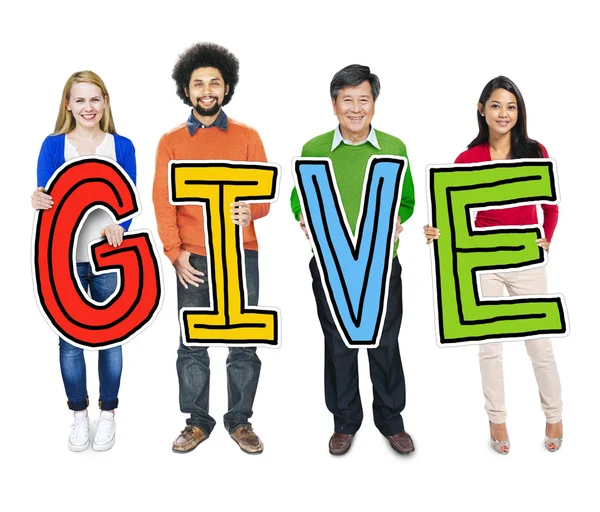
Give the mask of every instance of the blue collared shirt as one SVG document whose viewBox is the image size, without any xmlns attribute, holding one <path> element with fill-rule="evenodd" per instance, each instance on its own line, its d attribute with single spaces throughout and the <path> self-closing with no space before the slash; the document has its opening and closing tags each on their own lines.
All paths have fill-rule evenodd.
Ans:
<svg viewBox="0 0 600 512">
<path fill-rule="evenodd" d="M 228 118 L 224 111 L 221 109 L 218 116 L 214 122 L 214 123 L 209 126 L 206 126 L 199 121 L 194 115 L 194 111 L 193 109 L 187 121 L 187 126 L 190 136 L 193 136 L 199 128 L 209 128 L 216 127 L 224 131 L 228 131 Z"/>
<path fill-rule="evenodd" d="M 332 145 L 331 151 L 338 147 L 342 142 L 348 145 L 359 145 L 364 144 L 368 142 L 372 144 L 376 149 L 381 149 L 379 145 L 378 140 L 376 136 L 374 128 L 371 125 L 370 131 L 366 139 L 358 143 L 352 143 L 351 141 L 344 139 L 341 133 L 340 126 L 338 125 L 335 130 Z"/>
</svg>

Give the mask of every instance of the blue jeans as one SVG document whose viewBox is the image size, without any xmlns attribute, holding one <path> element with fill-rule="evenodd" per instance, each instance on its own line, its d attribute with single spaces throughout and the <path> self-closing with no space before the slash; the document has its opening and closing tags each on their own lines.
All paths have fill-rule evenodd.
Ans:
<svg viewBox="0 0 600 512">
<path fill-rule="evenodd" d="M 71 410 L 78 411 L 85 410 L 89 403 L 86 385 L 86 367 L 83 349 L 74 346 L 59 337 L 60 360 L 61 372 L 68 400 L 68 405 Z M 122 350 L 119 346 L 108 349 L 100 350 L 98 354 L 98 367 L 100 386 L 100 400 L 99 405 L 102 410 L 114 410 L 118 405 L 118 396 L 122 367 Z M 90 263 L 84 262 L 77 262 L 77 271 L 80 282 L 91 298 L 98 302 L 103 302 L 115 291 L 117 283 L 117 277 L 115 272 L 99 275 L 92 274 Z"/>
<path fill-rule="evenodd" d="M 177 363 L 180 408 L 182 412 L 190 414 L 186 424 L 200 427 L 208 437 L 212 431 L 216 422 L 209 414 L 210 362 L 207 347 L 185 346 L 180 335 Z M 234 347 L 230 349 L 226 364 L 228 397 L 228 411 L 224 416 L 224 425 L 231 434 L 241 425 L 250 424 L 248 420 L 253 414 L 252 408 L 258 383 L 261 365 L 255 347 Z M 198 288 L 189 284 L 187 290 L 177 279 L 178 308 L 209 306 L 209 276 L 207 268 L 207 257 L 190 253 L 190 264 L 205 274 L 204 281 Z M 259 288 L 258 267 L 258 251 L 245 250 L 246 285 L 248 296 L 248 305 L 257 305 Z"/>
</svg>

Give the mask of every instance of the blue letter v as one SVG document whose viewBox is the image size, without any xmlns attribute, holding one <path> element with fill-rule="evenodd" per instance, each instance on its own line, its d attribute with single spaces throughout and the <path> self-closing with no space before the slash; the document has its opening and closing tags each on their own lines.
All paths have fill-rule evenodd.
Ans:
<svg viewBox="0 0 600 512">
<path fill-rule="evenodd" d="M 396 220 L 406 161 L 404 157 L 380 156 L 370 158 L 365 175 L 360 211 L 354 236 L 349 226 L 333 174 L 331 159 L 299 158 L 294 161 L 294 175 L 299 197 L 323 284 L 332 315 L 339 331 L 347 346 L 373 348 L 378 346 L 386 310 Z"/>
</svg>

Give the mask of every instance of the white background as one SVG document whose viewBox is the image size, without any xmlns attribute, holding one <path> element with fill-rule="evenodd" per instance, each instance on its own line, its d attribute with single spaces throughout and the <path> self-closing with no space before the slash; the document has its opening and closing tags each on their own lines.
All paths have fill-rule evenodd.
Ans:
<svg viewBox="0 0 600 512">
<path fill-rule="evenodd" d="M 0 353 L 1 509 L 174 510 L 363 510 L 590 510 L 597 506 L 597 445 L 599 437 L 597 299 L 598 277 L 594 257 L 598 249 L 596 229 L 598 166 L 593 150 L 598 142 L 598 18 L 583 1 L 553 2 L 280 2 L 107 2 L 3 3 L 0 25 L 3 178 L 2 228 L 2 349 Z M 280 198 L 267 218 L 257 222 L 261 259 L 261 304 L 279 307 L 283 315 L 283 346 L 278 350 L 260 349 L 263 366 L 252 422 L 265 444 L 264 455 L 244 455 L 221 427 L 226 407 L 225 350 L 212 349 L 211 414 L 219 421 L 210 439 L 189 455 L 173 455 L 170 444 L 185 424 L 179 409 L 176 369 L 177 327 L 174 271 L 162 255 L 166 299 L 155 323 L 125 348 L 116 445 L 109 453 L 70 453 L 66 446 L 72 414 L 67 408 L 59 369 L 57 340 L 38 311 L 33 296 L 29 254 L 33 213 L 30 204 L 39 146 L 53 128 L 65 79 L 77 69 L 94 69 L 108 85 L 118 132 L 132 139 L 137 149 L 138 183 L 144 211 L 131 227 L 156 229 L 151 197 L 155 150 L 160 135 L 187 118 L 189 109 L 177 98 L 170 73 L 179 53 L 192 43 L 204 40 L 221 43 L 239 56 L 241 81 L 226 113 L 258 129 L 270 159 L 284 169 Z M 425 169 L 428 164 L 451 163 L 476 134 L 476 102 L 486 81 L 502 73 L 517 82 L 527 102 L 530 135 L 544 144 L 558 165 L 562 203 L 548 271 L 550 291 L 566 296 L 572 334 L 554 343 L 563 386 L 565 443 L 557 454 L 543 449 L 544 419 L 530 362 L 520 341 L 505 344 L 505 369 L 511 453 L 503 458 L 489 448 L 476 347 L 441 349 L 435 343 L 429 250 L 421 233 L 426 220 Z M 349 63 L 369 64 L 383 84 L 373 124 L 379 129 L 399 136 L 407 144 L 416 190 L 417 206 L 401 237 L 405 312 L 399 340 L 407 383 L 406 427 L 415 440 L 416 452 L 408 458 L 397 455 L 373 425 L 366 353 L 360 354 L 364 423 L 346 457 L 333 458 L 326 447 L 334 426 L 323 397 L 323 341 L 315 309 L 308 266 L 311 250 L 290 213 L 291 161 L 307 140 L 336 126 L 327 91 L 332 74 Z M 97 417 L 96 353 L 87 356 L 91 418 Z"/>
</svg>

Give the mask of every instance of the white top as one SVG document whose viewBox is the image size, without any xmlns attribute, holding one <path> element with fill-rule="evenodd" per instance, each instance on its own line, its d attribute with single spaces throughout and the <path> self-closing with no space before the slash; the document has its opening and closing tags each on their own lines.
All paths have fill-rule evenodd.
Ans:
<svg viewBox="0 0 600 512">
<path fill-rule="evenodd" d="M 357 143 L 354 143 L 348 140 L 344 139 L 341 132 L 339 124 L 334 131 L 334 139 L 333 137 L 331 152 L 336 148 L 342 143 L 349 145 L 361 145 L 369 142 L 378 149 L 381 149 L 379 145 L 377 137 L 374 128 L 371 126 L 368 136 L 365 140 Z"/>
<path fill-rule="evenodd" d="M 80 231 L 76 249 L 76 262 L 89 262 L 88 247 L 91 241 L 100 238 L 100 231 L 108 225 L 114 223 L 112 217 L 104 210 L 100 208 L 95 208 L 87 217 Z M 104 139 L 96 149 L 95 155 L 107 157 L 116 161 L 116 154 L 114 138 L 112 134 L 106 133 Z M 65 136 L 65 146 L 64 151 L 65 161 L 84 155 L 79 155 L 76 148 L 69 140 L 68 136 Z"/>
</svg>

